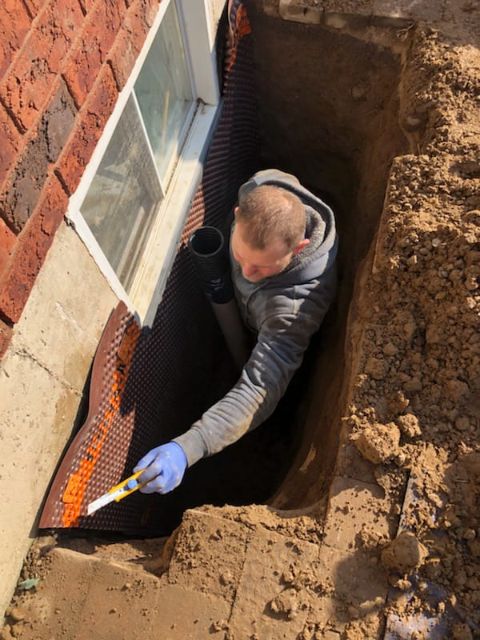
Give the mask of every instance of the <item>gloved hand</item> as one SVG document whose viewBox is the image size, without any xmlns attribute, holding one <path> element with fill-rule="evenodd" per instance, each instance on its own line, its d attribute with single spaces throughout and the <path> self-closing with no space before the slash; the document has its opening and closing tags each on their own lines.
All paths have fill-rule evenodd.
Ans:
<svg viewBox="0 0 480 640">
<path fill-rule="evenodd" d="M 153 449 L 144 456 L 137 464 L 134 469 L 134 473 L 144 468 L 145 470 L 137 479 L 129 483 L 129 488 L 134 488 L 137 483 L 148 483 L 139 490 L 143 493 L 148 494 L 156 492 L 163 494 L 170 492 L 181 483 L 184 473 L 188 464 L 186 456 L 181 446 L 173 441 Z"/>
</svg>

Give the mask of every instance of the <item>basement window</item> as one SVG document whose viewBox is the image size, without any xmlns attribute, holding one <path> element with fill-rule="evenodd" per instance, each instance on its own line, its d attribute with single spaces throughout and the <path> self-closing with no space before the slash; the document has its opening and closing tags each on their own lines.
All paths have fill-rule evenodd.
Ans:
<svg viewBox="0 0 480 640">
<path fill-rule="evenodd" d="M 157 17 L 129 80 L 125 86 L 79 187 L 71 200 L 68 215 L 117 295 L 149 325 L 153 320 L 175 252 L 175 247 L 201 174 L 201 157 L 206 147 L 213 124 L 219 98 L 207 0 L 193 4 L 186 0 L 162 0 Z"/>
</svg>

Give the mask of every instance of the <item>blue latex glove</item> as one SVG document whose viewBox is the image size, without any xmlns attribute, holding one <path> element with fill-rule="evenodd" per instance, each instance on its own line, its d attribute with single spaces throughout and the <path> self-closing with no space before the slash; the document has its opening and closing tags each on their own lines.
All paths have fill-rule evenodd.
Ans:
<svg viewBox="0 0 480 640">
<path fill-rule="evenodd" d="M 143 493 L 148 494 L 156 492 L 163 494 L 170 492 L 180 484 L 188 464 L 186 456 L 181 446 L 173 441 L 153 449 L 144 456 L 137 464 L 134 469 L 134 473 L 144 468 L 145 470 L 137 479 L 129 483 L 129 488 L 134 488 L 137 483 L 148 483 L 139 490 Z"/>
</svg>

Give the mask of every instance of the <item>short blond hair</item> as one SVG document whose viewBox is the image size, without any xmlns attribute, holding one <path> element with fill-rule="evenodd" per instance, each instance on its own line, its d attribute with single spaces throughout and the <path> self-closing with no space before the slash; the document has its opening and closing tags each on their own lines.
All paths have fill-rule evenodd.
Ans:
<svg viewBox="0 0 480 640">
<path fill-rule="evenodd" d="M 252 189 L 248 193 L 239 195 L 239 209 L 237 213 L 237 221 L 244 223 L 245 241 L 254 248 L 262 250 L 271 242 L 276 239 L 283 241 L 288 251 L 292 251 L 305 236 L 306 220 L 305 209 L 301 200 L 294 194 L 280 187 L 269 185 L 262 185 Z"/>
</svg>

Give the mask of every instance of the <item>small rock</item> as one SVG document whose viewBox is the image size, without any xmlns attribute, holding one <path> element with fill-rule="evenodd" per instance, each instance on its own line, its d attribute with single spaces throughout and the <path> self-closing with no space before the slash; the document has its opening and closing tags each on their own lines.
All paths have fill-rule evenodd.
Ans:
<svg viewBox="0 0 480 640">
<path fill-rule="evenodd" d="M 215 622 L 213 622 L 210 628 L 212 632 L 216 633 L 217 632 L 228 629 L 228 623 L 224 620 L 222 619 Z"/>
<path fill-rule="evenodd" d="M 270 608 L 275 613 L 285 614 L 288 619 L 292 619 L 295 618 L 298 612 L 298 599 L 296 590 L 292 588 L 288 588 L 283 591 L 275 598 L 270 603 Z"/>
<path fill-rule="evenodd" d="M 220 575 L 220 583 L 225 586 L 230 585 L 233 581 L 233 575 L 228 571 L 227 571 Z"/>
<path fill-rule="evenodd" d="M 403 578 L 396 581 L 394 586 L 398 589 L 402 591 L 409 591 L 412 587 L 412 583 L 408 580 Z"/>
<path fill-rule="evenodd" d="M 399 414 L 403 412 L 409 405 L 409 400 L 402 391 L 397 391 L 391 395 L 388 399 L 388 406 L 389 410 L 393 413 Z"/>
</svg>

